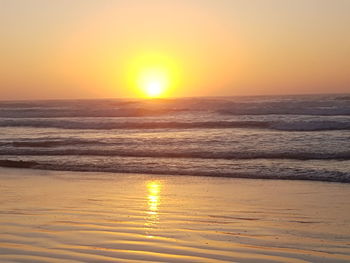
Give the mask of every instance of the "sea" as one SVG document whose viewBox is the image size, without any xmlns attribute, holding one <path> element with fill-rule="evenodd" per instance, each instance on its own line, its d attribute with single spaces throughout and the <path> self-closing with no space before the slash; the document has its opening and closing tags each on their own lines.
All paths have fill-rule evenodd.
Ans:
<svg viewBox="0 0 350 263">
<path fill-rule="evenodd" d="M 0 101 L 0 166 L 21 168 L 70 171 L 128 173 L 206 176 L 244 178 L 304 180 L 312 180 L 350 183 L 350 98 L 349 94 L 331 95 L 265 96 L 243 97 L 214 97 L 151 99 L 48 100 L 44 101 Z"/>
</svg>

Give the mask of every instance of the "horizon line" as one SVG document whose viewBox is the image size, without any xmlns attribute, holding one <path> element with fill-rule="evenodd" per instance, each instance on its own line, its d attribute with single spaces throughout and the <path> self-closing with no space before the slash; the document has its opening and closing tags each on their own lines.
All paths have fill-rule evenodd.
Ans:
<svg viewBox="0 0 350 263">
<path fill-rule="evenodd" d="M 55 98 L 21 99 L 0 99 L 0 102 L 22 102 L 43 101 L 81 101 L 86 100 L 84 101 L 105 100 L 130 100 L 149 101 L 164 100 L 183 99 L 206 98 L 233 98 L 238 97 L 236 98 L 253 97 L 276 97 L 299 96 L 317 96 L 346 95 L 344 96 L 350 95 L 350 92 L 345 93 L 341 92 L 342 93 L 301 93 L 279 94 L 269 94 L 247 95 L 233 95 L 211 96 L 207 95 L 201 96 L 194 96 L 172 97 L 146 98 L 134 97 L 116 97 L 94 98 L 59 98 L 55 99 Z"/>
</svg>

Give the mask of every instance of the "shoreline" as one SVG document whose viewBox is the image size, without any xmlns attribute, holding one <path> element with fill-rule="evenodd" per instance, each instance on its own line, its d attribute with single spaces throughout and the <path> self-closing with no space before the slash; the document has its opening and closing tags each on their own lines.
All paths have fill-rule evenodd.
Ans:
<svg viewBox="0 0 350 263">
<path fill-rule="evenodd" d="M 185 176 L 202 177 L 219 178 L 223 178 L 259 180 L 271 180 L 294 181 L 301 181 L 322 182 L 348 184 L 350 183 L 350 178 L 324 178 L 320 177 L 298 176 L 293 177 L 289 175 L 287 176 L 281 176 L 277 177 L 269 175 L 261 175 L 257 176 L 252 174 L 239 174 L 229 173 L 213 174 L 209 172 L 207 173 L 177 173 L 172 170 L 172 173 L 162 172 L 157 172 L 159 173 L 153 171 L 148 173 L 143 171 L 131 171 L 119 169 L 114 171 L 106 170 L 98 170 L 70 169 L 39 168 L 34 166 L 40 166 L 39 163 L 32 161 L 14 161 L 10 160 L 9 164 L 10 166 L 1 166 L 1 159 L 0 162 L 0 169 L 16 169 L 20 170 L 25 169 L 37 171 L 69 172 L 76 173 L 92 173 L 115 174 L 137 174 L 167 176 Z M 9 160 L 5 160 L 6 162 Z"/>
</svg>

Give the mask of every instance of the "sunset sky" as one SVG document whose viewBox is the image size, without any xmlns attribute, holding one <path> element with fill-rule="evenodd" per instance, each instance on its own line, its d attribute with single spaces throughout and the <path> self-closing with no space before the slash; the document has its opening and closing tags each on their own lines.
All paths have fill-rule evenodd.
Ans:
<svg viewBox="0 0 350 263">
<path fill-rule="evenodd" d="M 0 0 L 0 99 L 46 99 L 144 97 L 153 94 L 157 96 L 159 89 L 164 89 L 163 96 L 175 97 L 190 96 L 219 96 L 317 93 L 344 93 L 350 91 L 350 1 L 344 0 L 241 0 L 114 0 Z"/>
</svg>

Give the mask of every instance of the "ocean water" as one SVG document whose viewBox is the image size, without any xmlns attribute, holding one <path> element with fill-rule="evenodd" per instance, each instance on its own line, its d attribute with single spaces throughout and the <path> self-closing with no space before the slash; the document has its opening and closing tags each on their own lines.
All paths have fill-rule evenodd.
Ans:
<svg viewBox="0 0 350 263">
<path fill-rule="evenodd" d="M 350 182 L 350 95 L 312 95 L 306 96 L 225 97 L 141 100 L 121 99 L 48 101 L 0 101 L 0 166 L 56 170 L 135 173 L 150 174 L 215 176 L 249 178 L 295 179 L 346 182 Z"/>
</svg>

